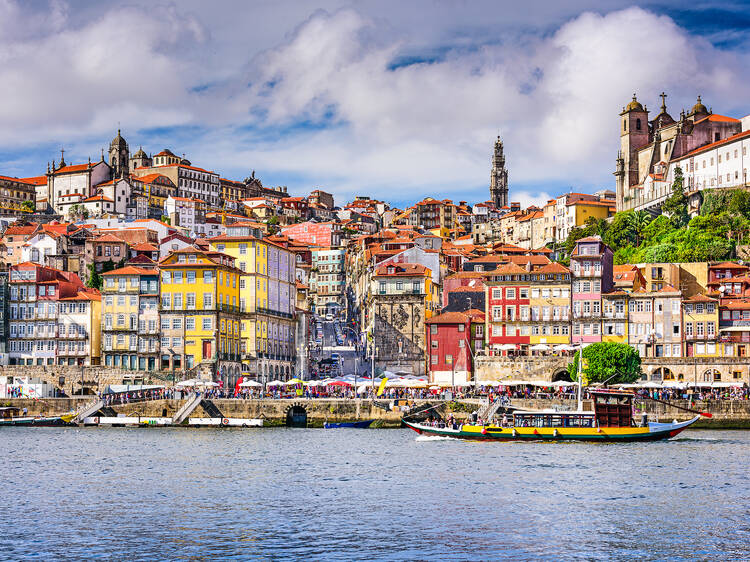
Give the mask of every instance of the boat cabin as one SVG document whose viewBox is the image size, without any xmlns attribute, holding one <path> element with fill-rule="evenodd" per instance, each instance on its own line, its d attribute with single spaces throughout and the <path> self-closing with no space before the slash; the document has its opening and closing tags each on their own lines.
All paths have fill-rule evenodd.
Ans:
<svg viewBox="0 0 750 562">
<path fill-rule="evenodd" d="M 595 423 L 595 418 L 593 413 L 587 412 L 516 412 L 514 415 L 514 427 L 594 427 Z"/>
<path fill-rule="evenodd" d="M 584 401 L 584 409 L 589 410 L 593 402 L 593 411 L 564 412 L 550 411 L 514 412 L 514 427 L 632 427 L 632 404 L 633 394 L 628 392 L 600 389 L 589 389 L 591 400 Z"/>
<path fill-rule="evenodd" d="M 0 420 L 11 420 L 15 417 L 18 417 L 21 408 L 15 407 L 0 407 Z"/>
<path fill-rule="evenodd" d="M 633 394 L 629 392 L 619 391 L 604 389 L 590 389 L 589 392 L 593 400 L 594 412 L 599 427 L 631 427 L 632 423 L 632 406 Z"/>
</svg>

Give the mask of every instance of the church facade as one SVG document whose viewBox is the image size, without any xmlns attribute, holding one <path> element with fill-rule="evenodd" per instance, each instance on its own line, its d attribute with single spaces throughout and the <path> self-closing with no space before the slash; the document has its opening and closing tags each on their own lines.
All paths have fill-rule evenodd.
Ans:
<svg viewBox="0 0 750 562">
<path fill-rule="evenodd" d="M 681 111 L 677 121 L 667 111 L 666 94 L 662 93 L 660 111 L 653 119 L 649 119 L 649 110 L 639 102 L 634 93 L 632 101 L 620 112 L 620 128 L 621 146 L 616 162 L 616 211 L 645 210 L 656 213 L 672 191 L 676 169 L 680 168 L 684 177 L 684 189 L 688 196 L 691 214 L 699 210 L 700 194 L 703 190 L 742 187 L 747 185 L 747 153 L 750 142 L 750 116 L 741 119 L 715 114 L 703 104 L 700 97 L 689 112 Z"/>
</svg>

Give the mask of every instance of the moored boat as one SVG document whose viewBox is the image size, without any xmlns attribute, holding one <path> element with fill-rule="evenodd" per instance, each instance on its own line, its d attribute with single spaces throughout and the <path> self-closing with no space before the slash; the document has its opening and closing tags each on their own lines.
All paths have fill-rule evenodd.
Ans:
<svg viewBox="0 0 750 562">
<path fill-rule="evenodd" d="M 333 423 L 325 422 L 323 427 L 327 429 L 340 428 L 368 428 L 372 424 L 374 420 L 369 420 L 360 421 L 352 422 L 343 422 Z"/>
<path fill-rule="evenodd" d="M 512 420 L 504 416 L 507 423 L 493 424 L 448 424 L 444 422 L 418 423 L 404 419 L 402 423 L 418 433 L 473 440 L 526 441 L 611 441 L 624 442 L 668 439 L 675 436 L 700 419 L 701 413 L 689 420 L 682 422 L 663 423 L 647 422 L 636 424 L 632 414 L 632 400 L 634 395 L 630 392 L 606 390 L 589 390 L 592 400 L 587 401 L 590 408 L 586 408 L 580 399 L 578 409 L 574 411 L 517 411 L 512 413 Z"/>
<path fill-rule="evenodd" d="M 2 407 L 0 410 L 0 426 L 13 426 L 17 425 L 30 426 L 58 426 L 69 425 L 67 421 L 60 416 L 19 416 L 20 408 L 14 407 Z"/>
</svg>

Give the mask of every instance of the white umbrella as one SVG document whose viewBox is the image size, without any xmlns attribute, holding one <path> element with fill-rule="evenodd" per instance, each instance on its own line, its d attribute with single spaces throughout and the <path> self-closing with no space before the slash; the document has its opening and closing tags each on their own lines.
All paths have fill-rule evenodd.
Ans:
<svg viewBox="0 0 750 562">
<path fill-rule="evenodd" d="M 198 380 L 195 384 L 196 386 L 213 387 L 218 387 L 219 385 L 218 383 L 210 381 L 205 381 Z"/>
<path fill-rule="evenodd" d="M 284 382 L 279 380 L 276 380 L 268 382 L 266 386 L 270 387 L 275 386 L 283 386 L 284 384 Z"/>
<path fill-rule="evenodd" d="M 554 352 L 555 351 L 570 351 L 576 349 L 574 347 L 567 344 L 560 344 L 553 347 Z"/>
<path fill-rule="evenodd" d="M 189 379 L 176 383 L 175 386 L 180 387 L 185 387 L 196 386 L 196 380 L 194 379 Z"/>
<path fill-rule="evenodd" d="M 516 345 L 514 344 L 500 344 L 498 347 L 498 349 L 503 350 L 514 350 L 516 349 Z"/>
<path fill-rule="evenodd" d="M 304 384 L 306 386 L 318 386 L 320 383 L 320 381 L 316 380 L 308 380 L 310 381 L 305 381 Z"/>
<path fill-rule="evenodd" d="M 252 380 L 246 380 L 239 384 L 240 387 L 262 387 L 262 384 L 256 381 Z"/>
<path fill-rule="evenodd" d="M 536 344 L 530 347 L 529 349 L 533 351 L 547 351 L 551 349 L 548 345 L 540 343 L 541 344 Z"/>
</svg>

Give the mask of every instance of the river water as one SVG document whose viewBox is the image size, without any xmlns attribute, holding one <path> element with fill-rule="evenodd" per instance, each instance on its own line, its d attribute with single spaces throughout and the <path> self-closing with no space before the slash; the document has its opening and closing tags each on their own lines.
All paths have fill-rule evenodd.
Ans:
<svg viewBox="0 0 750 562">
<path fill-rule="evenodd" d="M 472 443 L 421 437 L 408 430 L 247 429 L 241 430 L 158 428 L 1 428 L 0 433 L 0 472 L 3 476 L 3 526 L 0 535 L 0 559 L 208 560 L 212 559 L 463 560 L 534 559 L 557 560 L 750 559 L 750 485 L 748 475 L 750 432 L 691 430 L 668 442 L 633 444 Z"/>
</svg>

